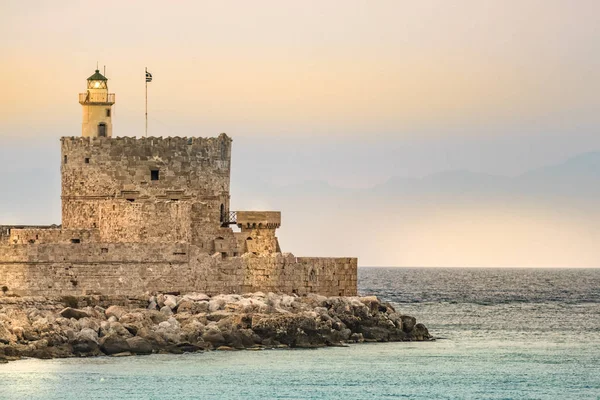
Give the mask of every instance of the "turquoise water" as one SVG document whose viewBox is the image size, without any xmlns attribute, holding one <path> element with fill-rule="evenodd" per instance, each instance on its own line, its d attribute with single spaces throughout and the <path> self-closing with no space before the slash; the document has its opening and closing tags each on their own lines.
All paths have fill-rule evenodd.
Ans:
<svg viewBox="0 0 600 400">
<path fill-rule="evenodd" d="M 0 366 L 0 399 L 198 399 L 378 399 L 382 398 L 435 399 L 600 399 L 600 270 L 476 270 L 360 269 L 360 290 L 394 301 L 399 309 L 426 324 L 434 335 L 446 339 L 425 343 L 390 343 L 353 345 L 347 348 L 221 352 L 180 355 L 156 355 L 141 357 L 50 360 L 25 360 Z"/>
</svg>

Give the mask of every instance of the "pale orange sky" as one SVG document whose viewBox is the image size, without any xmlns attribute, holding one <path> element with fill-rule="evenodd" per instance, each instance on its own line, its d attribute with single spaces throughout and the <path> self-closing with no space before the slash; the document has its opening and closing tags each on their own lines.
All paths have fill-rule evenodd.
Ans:
<svg viewBox="0 0 600 400">
<path fill-rule="evenodd" d="M 110 92 L 115 92 L 114 135 L 142 136 L 144 128 L 144 66 L 155 75 L 149 89 L 149 135 L 212 136 L 225 131 L 235 139 L 232 185 L 256 181 L 255 189 L 232 201 L 241 207 L 261 203 L 261 183 L 285 185 L 320 180 L 342 187 L 367 188 L 395 176 L 418 177 L 441 171 L 458 169 L 512 176 L 586 152 L 600 149 L 600 34 L 598 1 L 537 0 L 313 1 L 106 1 L 100 2 L 3 0 L 0 7 L 0 156 L 21 179 L 0 178 L 0 184 L 15 196 L 0 202 L 0 217 L 13 221 L 42 216 L 40 223 L 57 222 L 57 199 L 20 210 L 29 196 L 58 175 L 53 165 L 59 136 L 80 135 L 81 110 L 76 98 L 97 65 L 106 66 Z M 588 252 L 590 232 L 567 216 L 559 221 L 554 210 L 529 221 L 517 210 L 514 217 L 504 218 L 502 208 L 481 204 L 482 221 L 461 229 L 466 234 L 446 243 L 444 252 L 438 244 L 462 218 L 462 205 L 453 205 L 433 220 L 423 208 L 406 228 L 387 230 L 385 243 L 400 243 L 398 252 L 387 250 L 383 257 L 374 243 L 360 249 L 362 265 L 460 264 L 462 253 L 468 265 L 503 265 L 521 260 L 529 265 L 549 265 L 552 259 L 577 265 L 600 263 Z M 310 232 L 284 225 L 287 249 L 339 256 L 348 249 L 348 238 L 338 238 L 328 248 L 311 243 Z M 503 236 L 516 225 L 524 236 L 542 238 L 529 255 L 527 247 L 495 239 L 480 253 L 473 253 L 468 245 L 478 238 Z M 268 202 L 269 207 L 305 207 L 301 198 L 295 204 Z M 570 233 L 559 240 L 552 232 L 563 229 Z M 528 209 L 523 204 L 510 204 L 510 210 Z M 542 249 L 556 248 L 556 257 Z M 361 218 L 372 219 L 367 209 Z M 558 250 L 557 243 L 571 242 Z"/>
</svg>

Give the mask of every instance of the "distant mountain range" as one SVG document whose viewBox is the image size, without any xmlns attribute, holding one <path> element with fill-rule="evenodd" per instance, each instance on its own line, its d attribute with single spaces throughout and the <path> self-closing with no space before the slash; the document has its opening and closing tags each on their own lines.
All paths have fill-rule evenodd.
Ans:
<svg viewBox="0 0 600 400">
<path fill-rule="evenodd" d="M 446 171 L 429 175 L 421 178 L 412 178 L 392 177 L 382 184 L 367 189 L 351 189 L 335 187 L 323 181 L 311 181 L 283 186 L 253 182 L 231 184 L 234 190 L 238 184 L 242 196 L 250 195 L 255 196 L 258 190 L 264 194 L 263 198 L 268 201 L 268 197 L 302 197 L 357 196 L 362 198 L 393 197 L 424 197 L 439 196 L 446 198 L 479 199 L 493 197 L 503 198 L 522 197 L 534 197 L 569 198 L 583 200 L 595 200 L 600 194 L 600 152 L 589 152 L 571 158 L 562 163 L 535 169 L 513 177 L 494 175 L 463 170 Z"/>
</svg>

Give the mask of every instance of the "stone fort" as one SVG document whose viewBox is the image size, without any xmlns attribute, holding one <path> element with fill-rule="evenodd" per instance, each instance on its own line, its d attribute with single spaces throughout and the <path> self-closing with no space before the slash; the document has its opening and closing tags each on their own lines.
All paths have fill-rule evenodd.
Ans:
<svg viewBox="0 0 600 400">
<path fill-rule="evenodd" d="M 113 295 L 140 295 L 150 292 L 203 292 L 210 294 L 267 291 L 302 295 L 316 293 L 331 296 L 357 295 L 357 258 L 296 257 L 290 253 L 282 253 L 276 234 L 281 222 L 281 213 L 274 211 L 231 211 L 230 206 L 230 176 L 232 139 L 225 134 L 213 138 L 147 137 L 112 137 L 112 109 L 116 96 L 108 91 L 107 79 L 97 70 L 87 81 L 87 91 L 78 96 L 83 109 L 82 137 L 61 137 L 62 224 L 49 226 L 16 226 L 0 225 L 0 296 Z"/>
</svg>

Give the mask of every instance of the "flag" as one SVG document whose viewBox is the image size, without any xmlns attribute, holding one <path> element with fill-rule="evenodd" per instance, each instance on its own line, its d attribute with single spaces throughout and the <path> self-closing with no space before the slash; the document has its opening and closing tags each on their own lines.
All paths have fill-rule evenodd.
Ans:
<svg viewBox="0 0 600 400">
<path fill-rule="evenodd" d="M 152 80 L 152 75 L 151 73 L 146 71 L 146 82 L 151 82 Z"/>
</svg>

